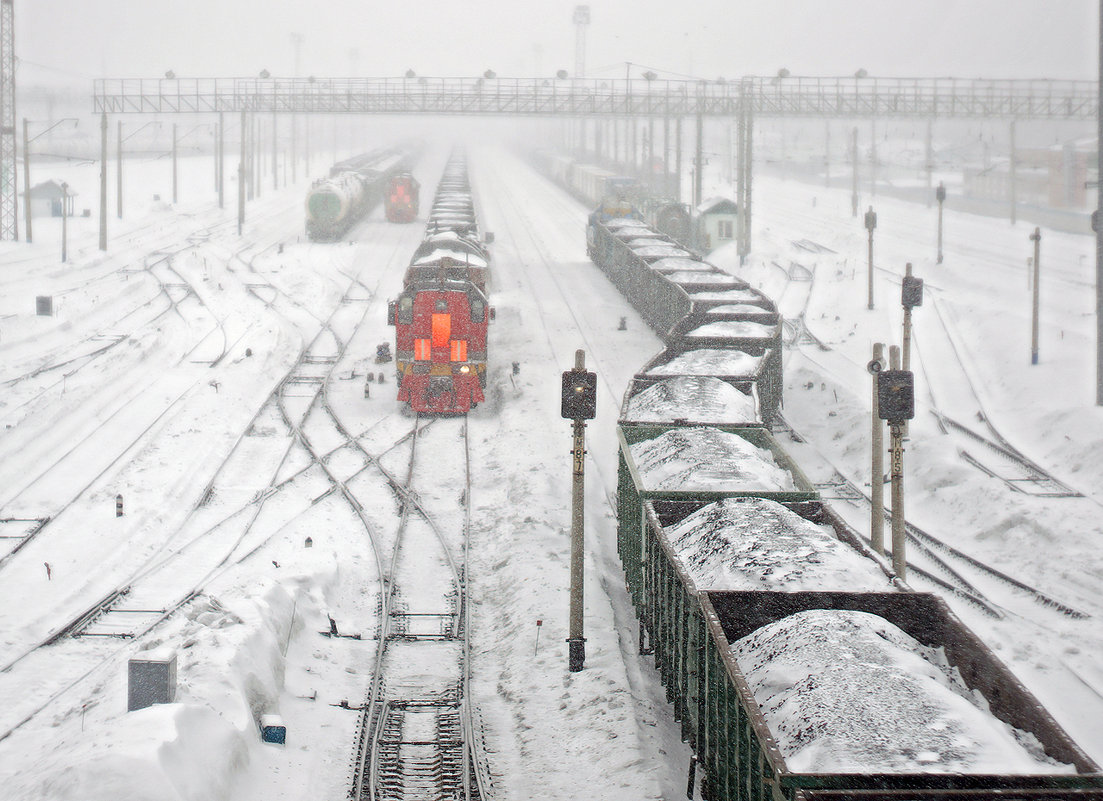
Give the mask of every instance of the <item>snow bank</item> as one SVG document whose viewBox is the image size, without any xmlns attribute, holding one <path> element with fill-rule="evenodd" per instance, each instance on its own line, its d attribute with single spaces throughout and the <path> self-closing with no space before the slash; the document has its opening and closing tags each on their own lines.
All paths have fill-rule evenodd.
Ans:
<svg viewBox="0 0 1103 801">
<path fill-rule="evenodd" d="M 756 373 L 762 360 L 763 356 L 754 356 L 743 351 L 726 349 L 696 349 L 680 354 L 670 361 L 652 368 L 648 373 L 654 375 L 751 376 Z"/>
<path fill-rule="evenodd" d="M 926 647 L 881 617 L 863 612 L 811 609 L 776 621 L 731 644 L 731 649 L 764 714 L 790 769 L 798 772 L 861 773 L 973 773 L 1043 774 L 1076 772 L 1072 766 L 1060 765 L 1046 758 L 1035 738 L 999 722 L 987 709 L 985 700 L 975 697 L 946 658 L 944 650 Z"/>
<path fill-rule="evenodd" d="M 888 578 L 875 564 L 838 540 L 830 527 L 812 523 L 774 500 L 756 498 L 729 498 L 703 507 L 683 520 L 664 529 L 669 542 L 678 554 L 696 586 L 701 589 L 803 591 L 885 591 L 888 587 Z"/>
<path fill-rule="evenodd" d="M 729 320 L 706 323 L 688 332 L 686 336 L 693 338 L 714 338 L 718 337 L 768 339 L 774 336 L 776 332 L 776 326 L 750 321 Z"/>
<path fill-rule="evenodd" d="M 761 423 L 754 398 L 740 391 L 728 383 L 710 376 L 679 376 L 658 382 L 630 398 L 626 404 L 624 419 L 630 422 L 670 422 L 677 419 L 683 419 L 697 423 Z"/>
<path fill-rule="evenodd" d="M 792 474 L 778 466 L 771 452 L 757 447 L 739 435 L 712 428 L 694 428 L 673 429 L 653 439 L 641 441 L 629 447 L 644 489 L 651 490 L 685 490 L 783 492 L 797 490 Z"/>
</svg>

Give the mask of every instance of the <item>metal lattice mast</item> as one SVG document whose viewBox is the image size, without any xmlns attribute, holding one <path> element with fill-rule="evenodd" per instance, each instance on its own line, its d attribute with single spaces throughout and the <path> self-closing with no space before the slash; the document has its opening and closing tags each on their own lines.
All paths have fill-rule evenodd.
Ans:
<svg viewBox="0 0 1103 801">
<path fill-rule="evenodd" d="M 18 241 L 17 182 L 16 158 L 15 103 L 14 0 L 0 0 L 0 239 Z"/>
<path fill-rule="evenodd" d="M 587 4 L 574 7 L 573 21 L 576 27 L 575 56 L 575 77 L 580 78 L 585 76 L 585 48 L 586 28 L 590 23 L 590 8 Z"/>
</svg>

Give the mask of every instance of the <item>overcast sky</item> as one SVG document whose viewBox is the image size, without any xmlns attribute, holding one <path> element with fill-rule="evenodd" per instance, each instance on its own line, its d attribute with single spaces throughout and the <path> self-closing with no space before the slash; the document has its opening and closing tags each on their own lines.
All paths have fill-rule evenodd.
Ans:
<svg viewBox="0 0 1103 801">
<path fill-rule="evenodd" d="M 295 74 L 294 32 L 302 36 L 300 74 L 394 76 L 411 68 L 421 75 L 474 75 L 492 67 L 501 76 L 548 75 L 574 66 L 573 0 L 413 0 L 406 2 L 371 0 L 324 0 L 312 3 L 270 0 L 15 0 L 17 52 L 20 84 L 89 80 L 95 77 L 158 77 L 170 68 L 179 76 L 249 76 L 266 68 L 276 75 Z M 626 61 L 660 70 L 709 78 L 773 74 L 783 66 L 796 75 L 850 75 L 861 66 L 872 75 L 1095 79 L 1097 72 L 1098 3 L 1085 0 L 768 0 L 593 0 L 587 38 L 587 73 L 623 78 Z"/>
</svg>

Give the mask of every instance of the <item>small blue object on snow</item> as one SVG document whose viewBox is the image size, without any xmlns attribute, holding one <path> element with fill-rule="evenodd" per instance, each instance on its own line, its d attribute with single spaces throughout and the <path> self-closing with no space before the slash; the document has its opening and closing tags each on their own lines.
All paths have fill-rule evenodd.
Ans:
<svg viewBox="0 0 1103 801">
<path fill-rule="evenodd" d="M 260 725 L 262 742 L 274 743 L 284 745 L 286 740 L 286 727 L 280 717 L 276 715 L 262 715 Z"/>
</svg>

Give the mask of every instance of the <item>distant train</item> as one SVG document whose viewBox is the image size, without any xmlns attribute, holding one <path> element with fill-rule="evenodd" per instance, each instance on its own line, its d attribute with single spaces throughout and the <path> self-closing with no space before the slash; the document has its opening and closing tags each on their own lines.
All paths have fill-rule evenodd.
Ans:
<svg viewBox="0 0 1103 801">
<path fill-rule="evenodd" d="M 391 176 L 384 191 L 384 199 L 386 219 L 391 222 L 404 223 L 409 223 L 415 220 L 419 211 L 419 194 L 420 184 L 410 172 L 401 172 Z"/>
<path fill-rule="evenodd" d="M 414 412 L 436 414 L 464 414 L 484 401 L 488 365 L 487 344 L 488 326 L 494 315 L 487 296 L 491 256 L 481 241 L 464 156 L 454 153 L 447 164 L 429 216 L 425 238 L 414 254 L 404 277 L 402 294 L 388 306 L 388 323 L 396 328 L 396 363 L 399 401 L 407 402 Z"/>
<path fill-rule="evenodd" d="M 661 233 L 680 243 L 691 243 L 694 235 L 693 219 L 688 206 L 670 198 L 654 197 L 649 195 L 641 183 L 635 178 L 618 174 L 598 165 L 583 162 L 549 150 L 538 150 L 531 156 L 538 169 L 592 208 L 596 206 L 632 208 L 638 218 L 648 222 Z"/>
<path fill-rule="evenodd" d="M 342 236 L 383 198 L 384 187 L 393 175 L 408 171 L 417 151 L 413 147 L 381 149 L 337 163 L 331 168 L 329 176 L 314 182 L 306 196 L 306 234 L 313 241 L 334 241 Z"/>
</svg>

